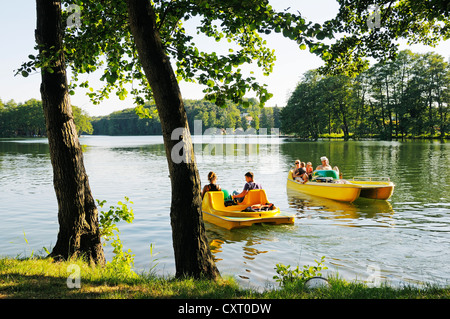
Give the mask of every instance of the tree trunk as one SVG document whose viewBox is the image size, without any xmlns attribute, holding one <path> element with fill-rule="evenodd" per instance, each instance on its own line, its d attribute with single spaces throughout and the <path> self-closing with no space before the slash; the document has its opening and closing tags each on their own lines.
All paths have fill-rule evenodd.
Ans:
<svg viewBox="0 0 450 319">
<path fill-rule="evenodd" d="M 392 139 L 393 126 L 392 115 L 392 109 L 389 92 L 389 84 L 388 77 L 387 75 L 385 79 L 386 89 L 386 103 L 389 120 L 388 140 L 391 141 Z"/>
<path fill-rule="evenodd" d="M 48 66 L 41 69 L 42 80 L 41 89 L 42 101 L 46 124 L 51 161 L 53 169 L 54 184 L 58 205 L 58 211 L 59 231 L 56 244 L 51 253 L 51 257 L 67 259 L 73 256 L 80 257 L 98 264 L 104 264 L 105 259 L 98 226 L 98 212 L 90 188 L 83 161 L 83 156 L 72 114 L 72 109 L 69 97 L 64 56 L 62 48 L 63 32 L 61 21 L 61 1 L 37 0 L 37 17 L 36 40 L 42 60 L 50 60 Z"/>
<path fill-rule="evenodd" d="M 345 102 L 340 102 L 339 109 L 342 116 L 343 127 L 344 139 L 346 141 L 350 140 L 349 139 L 349 130 L 347 118 L 347 109 L 345 104 L 343 103 Z"/>
<path fill-rule="evenodd" d="M 151 87 L 161 122 L 163 136 L 172 187 L 171 218 L 172 234 L 177 277 L 190 276 L 197 278 L 204 277 L 212 279 L 216 279 L 219 275 L 210 251 L 204 226 L 201 207 L 201 187 L 185 110 L 178 84 L 169 60 L 164 51 L 160 37 L 155 25 L 155 15 L 149 0 L 128 0 L 129 23 L 137 49 L 139 58 L 149 83 Z"/>
</svg>

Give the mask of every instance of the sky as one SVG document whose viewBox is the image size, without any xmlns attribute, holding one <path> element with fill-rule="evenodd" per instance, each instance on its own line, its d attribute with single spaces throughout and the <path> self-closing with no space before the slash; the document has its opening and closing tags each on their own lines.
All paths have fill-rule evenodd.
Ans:
<svg viewBox="0 0 450 319">
<path fill-rule="evenodd" d="M 17 103 L 22 103 L 32 98 L 41 99 L 39 88 L 41 79 L 40 73 L 32 74 L 26 78 L 20 75 L 14 76 L 15 70 L 19 68 L 22 63 L 28 61 L 28 55 L 35 53 L 34 47 L 35 45 L 34 32 L 36 25 L 36 12 L 34 0 L 20 0 L 10 1 L 2 0 L 2 10 L 0 10 L 0 41 L 2 45 L 0 51 L 0 98 L 4 103 L 12 99 Z M 273 71 L 269 77 L 254 73 L 259 82 L 267 84 L 269 92 L 274 95 L 267 103 L 266 106 L 285 106 L 289 97 L 306 71 L 320 67 L 323 63 L 318 57 L 305 50 L 300 50 L 294 41 L 286 39 L 280 34 L 274 34 L 267 37 L 268 46 L 274 50 L 277 58 Z M 290 7 L 292 11 L 298 10 L 306 19 L 320 23 L 335 16 L 339 6 L 335 0 L 273 0 L 271 4 L 276 10 L 283 10 Z M 113 93 L 110 98 L 99 105 L 93 105 L 85 95 L 85 91 L 76 91 L 75 95 L 70 97 L 72 104 L 80 107 L 92 116 L 106 115 L 118 110 L 133 107 L 133 101 L 131 97 L 121 102 Z M 441 54 L 448 60 L 450 53 L 450 41 L 447 41 L 434 48 L 418 45 L 411 47 L 402 44 L 401 49 L 409 48 L 414 52 L 422 53 L 432 51 Z M 203 99 L 202 87 L 194 84 L 180 83 L 181 92 L 184 99 Z"/>
</svg>

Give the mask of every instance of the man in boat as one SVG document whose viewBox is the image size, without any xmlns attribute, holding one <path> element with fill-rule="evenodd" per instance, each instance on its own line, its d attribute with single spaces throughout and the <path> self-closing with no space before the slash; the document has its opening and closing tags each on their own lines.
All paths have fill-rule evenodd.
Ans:
<svg viewBox="0 0 450 319">
<path fill-rule="evenodd" d="M 323 155 L 320 159 L 322 164 L 316 167 L 316 170 L 332 170 L 332 167 L 330 166 L 328 158 L 324 156 Z"/>
<path fill-rule="evenodd" d="M 254 174 L 251 172 L 247 172 L 245 175 L 246 185 L 245 183 L 243 191 L 239 194 L 232 195 L 232 200 L 236 199 L 236 201 L 241 202 L 242 202 L 245 196 L 248 192 L 248 191 L 256 189 L 262 189 L 262 188 L 261 184 L 257 183 L 254 182 L 253 177 L 254 179 Z"/>
<path fill-rule="evenodd" d="M 323 156 L 320 159 L 322 164 L 318 166 L 317 166 L 316 170 L 334 170 L 338 172 L 339 175 L 339 168 L 336 166 L 332 168 L 327 157 Z"/>
</svg>

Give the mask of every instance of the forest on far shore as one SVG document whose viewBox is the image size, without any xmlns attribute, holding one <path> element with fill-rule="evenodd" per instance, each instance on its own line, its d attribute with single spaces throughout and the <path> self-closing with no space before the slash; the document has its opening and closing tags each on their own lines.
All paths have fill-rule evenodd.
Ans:
<svg viewBox="0 0 450 319">
<path fill-rule="evenodd" d="M 241 128 L 245 131 L 251 128 L 258 130 L 261 128 L 266 128 L 269 134 L 271 128 L 278 128 L 281 126 L 280 117 L 281 108 L 277 107 L 268 107 L 260 108 L 257 100 L 253 99 L 248 99 L 249 107 L 245 108 L 241 105 L 239 105 L 229 102 L 225 108 L 219 107 L 213 103 L 205 100 L 184 100 L 190 131 L 194 134 L 194 120 L 202 120 L 202 134 L 205 130 L 213 128 L 220 130 L 232 129 L 233 130 Z M 146 105 L 152 118 L 139 118 L 133 108 L 118 111 L 106 116 L 94 118 L 92 122 L 93 128 L 93 134 L 98 135 L 161 135 L 161 124 L 154 104 Z"/>
<path fill-rule="evenodd" d="M 279 128 L 281 124 L 280 119 L 281 107 L 270 107 L 260 108 L 257 99 L 248 99 L 249 107 L 245 108 L 240 105 L 228 103 L 226 108 L 217 107 L 214 103 L 204 100 L 184 100 L 190 130 L 194 133 L 194 120 L 201 120 L 203 132 L 212 128 L 223 129 L 230 128 L 234 130 L 240 128 L 244 130 L 251 128 L 257 129 L 266 128 L 269 134 L 271 128 Z M 150 118 L 142 118 L 137 115 L 134 107 L 114 112 L 106 116 L 92 117 L 78 107 L 73 106 L 75 122 L 78 134 L 111 135 L 161 135 L 161 123 L 154 104 L 148 104 L 144 106 L 149 110 Z M 12 100 L 4 104 L 0 99 L 0 137 L 30 137 L 46 135 L 45 121 L 41 101 L 32 99 L 22 103 L 17 103 Z"/>
<path fill-rule="evenodd" d="M 417 54 L 407 50 L 400 52 L 396 60 L 373 65 L 366 71 L 353 78 L 342 76 L 323 76 L 316 69 L 306 72 L 291 95 L 286 106 L 280 107 L 260 107 L 257 99 L 249 99 L 245 102 L 248 107 L 230 102 L 223 108 L 205 100 L 184 100 L 190 131 L 198 134 L 194 129 L 194 120 L 201 120 L 203 132 L 208 129 L 215 128 L 221 132 L 239 129 L 245 130 L 265 128 L 269 134 L 272 128 L 280 128 L 280 134 L 309 139 L 316 139 L 322 137 L 365 138 L 378 138 L 387 140 L 398 138 L 447 138 L 450 131 L 449 115 L 450 93 L 450 67 L 443 57 L 435 53 Z M 149 110 L 150 117 L 140 118 L 133 107 L 99 117 L 91 117 L 77 106 L 73 107 L 74 118 L 78 134 L 111 135 L 161 135 L 161 123 L 154 103 L 147 103 L 145 107 Z M 18 104 L 12 100 L 5 103 L 0 99 L 0 137 L 29 137 L 46 135 L 45 121 L 41 101 L 33 99 Z"/>
<path fill-rule="evenodd" d="M 354 78 L 341 75 L 331 76 L 324 76 L 315 70 L 306 72 L 297 87 L 291 95 L 282 112 L 281 129 L 285 134 L 293 134 L 300 137 L 316 139 L 320 137 L 338 135 L 345 139 L 373 137 L 388 140 L 398 138 L 446 138 L 450 132 L 449 114 L 450 96 L 450 66 L 443 56 L 432 52 L 420 54 L 408 50 L 400 51 L 395 61 L 378 62 Z"/>
<path fill-rule="evenodd" d="M 35 99 L 28 100 L 23 103 L 16 103 L 13 99 L 5 103 L 0 99 L 0 137 L 39 137 L 46 136 L 46 128 L 45 119 L 42 107 L 42 102 Z M 81 135 L 82 133 L 93 134 L 92 119 L 85 111 L 75 106 L 72 106 L 74 119 L 78 134 Z"/>
</svg>

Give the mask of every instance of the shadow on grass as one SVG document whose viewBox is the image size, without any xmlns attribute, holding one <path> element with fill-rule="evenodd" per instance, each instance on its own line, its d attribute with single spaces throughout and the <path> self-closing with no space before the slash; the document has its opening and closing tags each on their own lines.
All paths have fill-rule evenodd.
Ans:
<svg viewBox="0 0 450 319">
<path fill-rule="evenodd" d="M 102 279 L 85 279 L 81 278 L 79 288 L 72 288 L 68 286 L 67 279 L 59 276 L 43 275 L 27 275 L 19 273 L 10 272 L 7 274 L 0 274 L 0 298 L 7 299 L 125 299 L 151 299 L 165 298 L 178 299 L 201 298 L 207 299 L 230 298 L 245 298 L 254 296 L 253 292 L 239 289 L 236 284 L 225 280 L 216 282 L 212 282 L 207 280 L 182 279 L 163 279 L 152 277 L 141 276 L 135 278 L 117 280 L 108 278 Z"/>
</svg>

